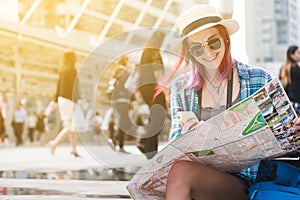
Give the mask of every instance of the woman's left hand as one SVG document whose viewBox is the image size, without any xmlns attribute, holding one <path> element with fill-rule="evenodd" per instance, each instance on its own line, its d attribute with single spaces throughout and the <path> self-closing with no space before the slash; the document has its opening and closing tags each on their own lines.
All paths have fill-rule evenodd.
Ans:
<svg viewBox="0 0 300 200">
<path fill-rule="evenodd" d="M 293 121 L 294 124 L 293 127 L 294 132 L 296 132 L 300 130 L 300 118 L 295 118 Z"/>
</svg>

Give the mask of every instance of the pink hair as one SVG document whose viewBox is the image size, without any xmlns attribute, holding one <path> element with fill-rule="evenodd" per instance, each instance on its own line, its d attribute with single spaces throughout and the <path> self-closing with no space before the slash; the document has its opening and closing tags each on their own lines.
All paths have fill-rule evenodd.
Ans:
<svg viewBox="0 0 300 200">
<path fill-rule="evenodd" d="M 201 64 L 193 57 L 189 55 L 187 42 L 185 39 L 183 42 L 183 46 L 182 51 L 175 65 L 173 70 L 171 72 L 167 77 L 167 78 L 157 85 L 156 90 L 154 97 L 155 98 L 164 90 L 165 86 L 169 84 L 175 74 L 182 65 L 184 60 L 185 65 L 186 67 L 190 60 L 191 61 L 192 67 L 192 80 L 187 87 L 191 87 L 196 89 L 198 90 L 203 87 L 203 82 L 204 84 L 203 78 L 201 75 L 201 69 L 203 68 Z M 220 75 L 215 78 L 223 80 L 230 77 L 229 76 L 232 68 L 227 66 L 232 66 L 233 63 L 230 50 L 230 38 L 228 33 L 225 27 L 221 25 L 216 25 L 215 27 L 217 28 L 220 33 L 222 38 L 223 38 L 225 46 L 225 51 L 224 56 L 217 70 L 220 72 Z"/>
</svg>

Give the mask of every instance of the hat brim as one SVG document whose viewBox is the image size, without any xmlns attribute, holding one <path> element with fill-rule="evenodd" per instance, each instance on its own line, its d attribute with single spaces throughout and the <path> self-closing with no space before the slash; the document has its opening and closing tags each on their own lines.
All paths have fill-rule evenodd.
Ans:
<svg viewBox="0 0 300 200">
<path fill-rule="evenodd" d="M 228 20 L 224 20 L 220 21 L 221 22 L 207 24 L 198 28 L 197 28 L 189 33 L 189 34 L 183 36 L 177 39 L 172 43 L 171 48 L 173 51 L 180 54 L 182 50 L 182 43 L 184 39 L 192 35 L 208 28 L 209 28 L 213 27 L 217 25 L 221 25 L 225 27 L 228 32 L 229 35 L 231 35 L 238 31 L 239 27 L 238 23 L 236 20 L 230 19 L 226 19 Z"/>
</svg>

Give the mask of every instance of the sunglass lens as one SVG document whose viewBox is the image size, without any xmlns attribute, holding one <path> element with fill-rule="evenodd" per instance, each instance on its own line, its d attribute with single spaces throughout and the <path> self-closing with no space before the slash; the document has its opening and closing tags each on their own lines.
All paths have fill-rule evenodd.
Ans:
<svg viewBox="0 0 300 200">
<path fill-rule="evenodd" d="M 191 53 L 194 57 L 198 57 L 202 55 L 204 52 L 203 45 L 195 45 L 197 46 L 193 46 L 191 49 Z"/>
<path fill-rule="evenodd" d="M 208 46 L 209 46 L 211 50 L 216 50 L 220 48 L 221 46 L 221 42 L 219 38 L 215 38 L 217 39 L 213 39 L 209 41 L 208 42 Z"/>
<path fill-rule="evenodd" d="M 198 44 L 200 45 L 196 45 L 192 47 L 191 47 L 190 51 L 193 56 L 196 57 L 202 56 L 204 52 L 204 47 L 203 45 L 205 44 Z M 216 38 L 211 40 L 206 43 L 211 50 L 218 50 L 221 46 L 221 42 L 220 38 Z"/>
</svg>

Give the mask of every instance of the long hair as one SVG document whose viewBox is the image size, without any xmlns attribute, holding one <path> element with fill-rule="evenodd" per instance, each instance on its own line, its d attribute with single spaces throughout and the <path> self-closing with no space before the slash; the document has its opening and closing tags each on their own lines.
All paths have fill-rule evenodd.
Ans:
<svg viewBox="0 0 300 200">
<path fill-rule="evenodd" d="M 191 63 L 192 69 L 192 80 L 188 83 L 187 87 L 191 87 L 196 89 L 198 90 L 202 88 L 204 83 L 203 78 L 201 74 L 201 70 L 204 66 L 200 63 L 192 56 L 190 54 L 188 50 L 188 44 L 186 40 L 186 38 L 183 42 L 183 46 L 182 51 L 173 69 L 170 74 L 162 83 L 157 86 L 157 90 L 155 94 L 155 97 L 164 90 L 164 85 L 168 85 L 180 67 L 183 66 L 187 67 L 189 63 Z M 216 25 L 215 28 L 217 28 L 220 34 L 223 39 L 225 47 L 225 50 L 223 58 L 219 66 L 218 65 L 219 76 L 214 78 L 216 78 L 222 80 L 229 78 L 230 73 L 232 69 L 232 60 L 230 48 L 231 48 L 230 38 L 228 32 L 224 26 L 220 25 Z"/>
<path fill-rule="evenodd" d="M 67 51 L 65 52 L 64 52 L 61 66 L 59 70 L 60 71 L 61 71 L 67 68 L 75 68 L 77 59 L 77 57 L 75 53 L 76 52 L 71 51 Z"/>
<path fill-rule="evenodd" d="M 147 41 L 146 46 L 145 44 L 145 48 L 155 48 L 153 49 L 159 48 L 161 47 L 164 41 L 165 35 L 165 33 L 159 30 L 158 30 L 154 32 L 153 32 Z"/>
<path fill-rule="evenodd" d="M 282 78 L 284 86 L 285 88 L 291 81 L 291 73 L 290 75 L 291 68 L 294 63 L 296 63 L 296 61 L 292 58 L 292 54 L 293 54 L 300 48 L 297 46 L 293 45 L 288 47 L 286 54 L 286 58 L 285 62 L 280 71 L 280 77 Z"/>
</svg>

